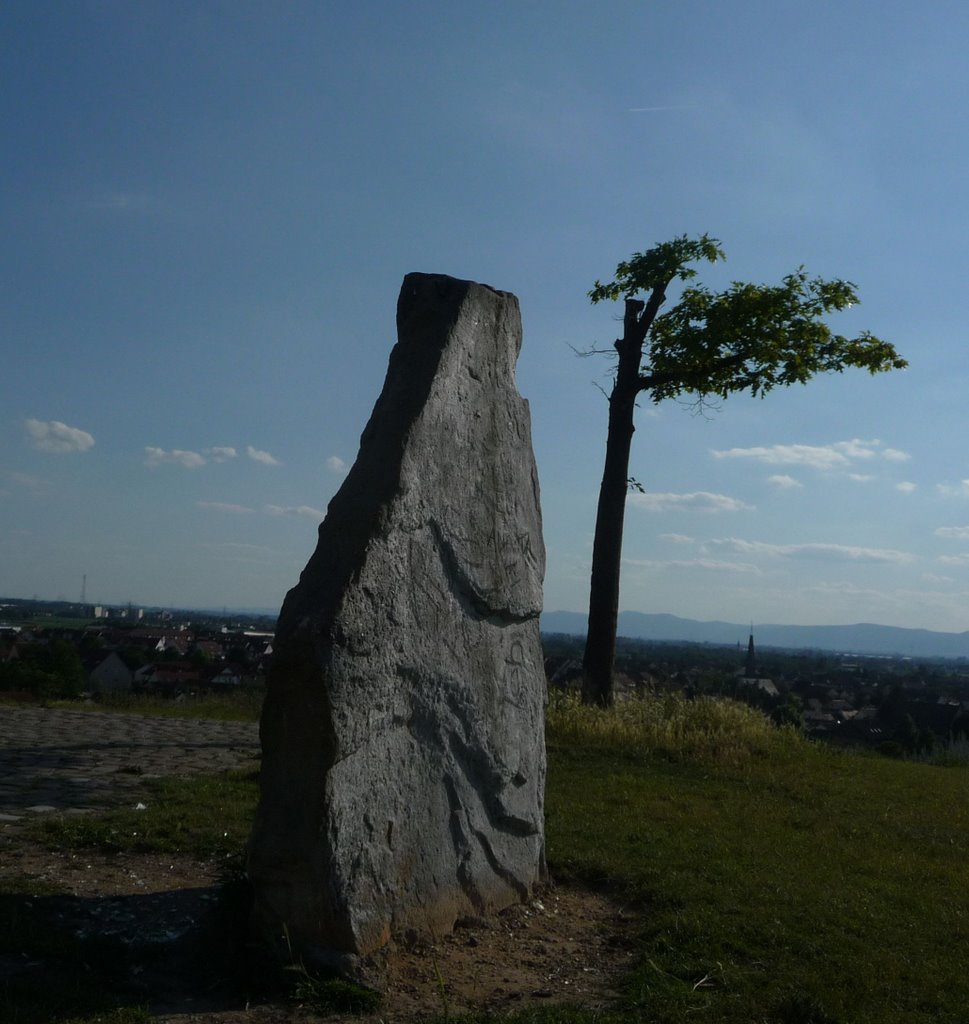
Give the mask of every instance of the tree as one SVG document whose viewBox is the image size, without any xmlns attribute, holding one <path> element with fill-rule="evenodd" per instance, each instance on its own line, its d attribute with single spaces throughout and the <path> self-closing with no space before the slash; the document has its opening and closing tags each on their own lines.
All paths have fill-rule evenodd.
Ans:
<svg viewBox="0 0 969 1024">
<path fill-rule="evenodd" d="M 593 303 L 624 298 L 623 336 L 613 343 L 619 360 L 610 397 L 605 465 L 599 495 L 593 553 L 588 630 L 584 659 L 583 698 L 586 703 L 611 704 L 617 626 L 621 554 L 625 503 L 630 484 L 629 463 L 637 396 L 645 392 L 654 403 L 688 394 L 699 403 L 745 391 L 760 398 L 776 387 L 806 382 L 816 374 L 858 367 L 874 373 L 907 366 L 892 345 L 866 332 L 852 339 L 833 333 L 821 317 L 857 303 L 855 288 L 850 282 L 810 277 L 802 266 L 776 286 L 736 282 L 717 294 L 699 285 L 686 285 L 676 305 L 660 315 L 667 289 L 676 280 L 687 281 L 697 276 L 692 264 L 725 259 L 719 242 L 705 234 L 695 239 L 685 235 L 658 245 L 619 264 L 613 282 L 597 282 L 588 295 Z"/>
</svg>

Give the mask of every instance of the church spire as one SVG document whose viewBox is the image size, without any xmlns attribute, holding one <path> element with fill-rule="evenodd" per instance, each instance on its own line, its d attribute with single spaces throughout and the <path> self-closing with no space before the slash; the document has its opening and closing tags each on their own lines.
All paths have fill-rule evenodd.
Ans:
<svg viewBox="0 0 969 1024">
<path fill-rule="evenodd" d="M 746 678 L 756 678 L 757 674 L 756 669 L 754 640 L 753 633 L 753 627 L 751 623 L 744 674 Z"/>
</svg>

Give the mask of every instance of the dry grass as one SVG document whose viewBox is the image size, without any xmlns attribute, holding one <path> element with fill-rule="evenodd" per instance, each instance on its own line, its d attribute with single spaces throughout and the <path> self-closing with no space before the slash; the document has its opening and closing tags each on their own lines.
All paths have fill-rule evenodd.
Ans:
<svg viewBox="0 0 969 1024">
<path fill-rule="evenodd" d="M 662 756 L 676 761 L 689 760 L 735 766 L 745 763 L 753 757 L 766 755 L 780 743 L 798 743 L 798 739 L 792 731 L 776 729 L 761 712 L 741 703 L 724 698 L 702 697 L 690 700 L 678 694 L 649 694 L 624 700 L 607 709 L 583 705 L 576 694 L 557 692 L 550 696 L 547 721 L 549 739 L 567 746 L 572 745 L 634 755 Z"/>
</svg>

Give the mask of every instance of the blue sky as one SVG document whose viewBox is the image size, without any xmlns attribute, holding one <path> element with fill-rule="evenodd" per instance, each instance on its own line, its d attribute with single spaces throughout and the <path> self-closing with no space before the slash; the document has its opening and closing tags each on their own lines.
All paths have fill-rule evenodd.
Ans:
<svg viewBox="0 0 969 1024">
<path fill-rule="evenodd" d="M 585 610 L 596 496 L 604 449 L 609 360 L 576 358 L 572 349 L 612 343 L 619 307 L 590 306 L 585 293 L 628 255 L 678 234 L 710 232 L 729 256 L 701 278 L 714 289 L 734 280 L 775 281 L 798 266 L 856 283 L 863 303 L 832 322 L 844 334 L 867 328 L 895 344 L 911 368 L 875 378 L 856 371 L 757 400 L 736 395 L 705 418 L 674 402 L 640 409 L 631 469 L 648 494 L 629 497 L 622 608 L 755 623 L 882 623 L 952 630 L 969 629 L 969 454 L 965 437 L 967 223 L 969 6 L 953 2 L 700 2 L 290 3 L 12 0 L 0 8 L 1 222 L 0 595 L 78 598 L 85 573 L 89 601 L 190 606 L 276 608 L 311 553 L 320 517 L 350 463 L 387 368 L 399 284 L 407 271 L 441 272 L 486 282 L 520 296 L 525 334 L 517 382 L 531 406 L 548 550 L 546 608 Z"/>
</svg>

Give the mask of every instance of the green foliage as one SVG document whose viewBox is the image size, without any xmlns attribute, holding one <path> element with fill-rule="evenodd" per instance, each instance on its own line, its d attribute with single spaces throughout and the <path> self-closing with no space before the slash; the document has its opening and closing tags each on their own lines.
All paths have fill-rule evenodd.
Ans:
<svg viewBox="0 0 969 1024">
<path fill-rule="evenodd" d="M 803 723 L 803 706 L 801 701 L 796 695 L 790 694 L 772 708 L 770 712 L 771 721 L 777 726 L 789 726 L 797 730 L 801 730 Z"/>
<path fill-rule="evenodd" d="M 726 258 L 719 241 L 705 234 L 694 240 L 685 235 L 655 246 L 643 253 L 637 253 L 617 266 L 615 280 L 605 285 L 598 281 L 588 295 L 593 303 L 608 300 L 616 300 L 624 296 L 630 298 L 643 291 L 649 292 L 656 288 L 665 289 L 673 279 L 687 280 L 695 277 L 697 272 L 690 264 L 703 260 L 712 263 Z"/>
<path fill-rule="evenodd" d="M 153 1024 L 157 1020 L 145 1007 L 123 1007 L 81 1018 L 75 1016 L 65 1020 L 61 1024 Z"/>
<path fill-rule="evenodd" d="M 734 283 L 725 291 L 716 294 L 699 285 L 685 289 L 676 307 L 656 317 L 652 325 L 648 365 L 640 382 L 654 401 L 687 393 L 725 397 L 734 392 L 748 391 L 755 396 L 763 396 L 777 386 L 805 383 L 818 373 L 841 372 L 847 367 L 863 368 L 873 373 L 906 367 L 906 361 L 898 356 L 893 346 L 865 332 L 852 339 L 834 333 L 821 318 L 830 312 L 843 310 L 858 302 L 853 284 L 809 277 L 802 267 L 775 286 Z"/>
<path fill-rule="evenodd" d="M 26 692 L 40 699 L 73 697 L 80 693 L 85 683 L 85 676 L 79 656 L 73 645 L 65 640 L 53 639 L 44 644 L 25 645 L 17 658 L 0 666 L 0 691 L 7 690 Z"/>
<path fill-rule="evenodd" d="M 320 1014 L 346 1013 L 357 1014 L 374 1012 L 382 1002 L 380 993 L 332 975 L 320 975 L 310 971 L 300 964 L 290 968 L 297 973 L 297 980 L 293 988 L 293 999 L 307 1009 Z"/>
<path fill-rule="evenodd" d="M 834 333 L 822 318 L 858 303 L 855 286 L 851 282 L 810 277 L 802 266 L 776 286 L 737 282 L 717 294 L 698 284 L 685 288 L 676 305 L 665 313 L 656 315 L 671 281 L 692 279 L 698 272 L 689 264 L 725 258 L 719 243 L 705 234 L 695 239 L 684 236 L 658 245 L 617 265 L 615 281 L 604 284 L 598 281 L 588 295 L 594 303 L 649 293 L 653 301 L 638 319 L 643 339 L 649 332 L 650 343 L 641 368 L 640 387 L 656 402 L 683 394 L 724 397 L 745 390 L 761 397 L 776 387 L 803 384 L 819 373 L 843 371 L 847 367 L 864 368 L 872 374 L 907 366 L 892 345 L 865 331 L 853 339 Z"/>
</svg>

